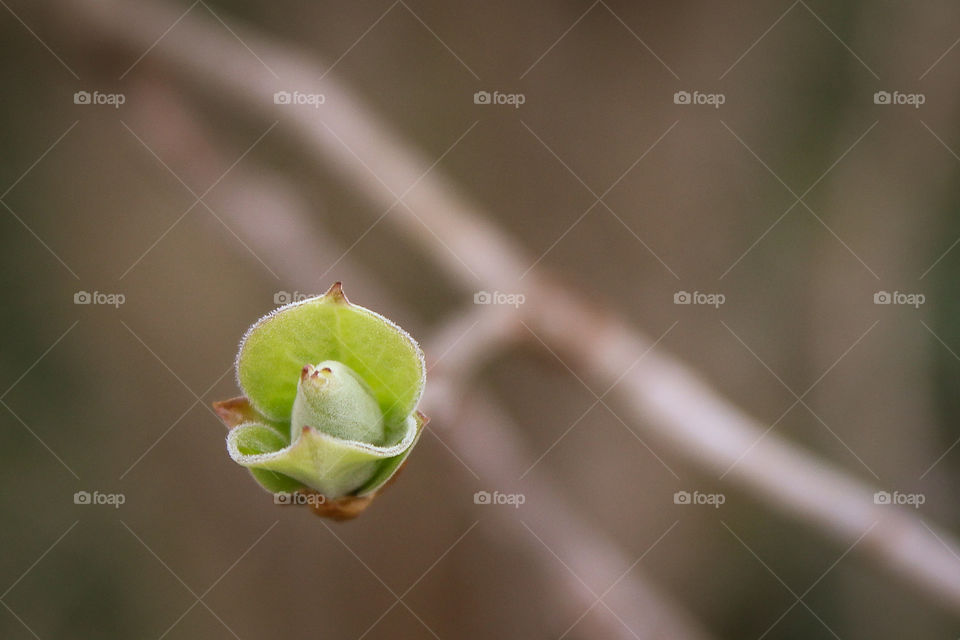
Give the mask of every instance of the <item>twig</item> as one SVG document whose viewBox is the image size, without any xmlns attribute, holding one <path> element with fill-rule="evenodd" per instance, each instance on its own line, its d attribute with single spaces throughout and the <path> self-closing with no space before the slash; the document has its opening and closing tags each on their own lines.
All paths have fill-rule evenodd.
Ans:
<svg viewBox="0 0 960 640">
<path fill-rule="evenodd" d="M 522 489 L 530 508 L 534 509 L 545 530 L 537 532 L 508 508 L 491 508 L 487 513 L 498 525 L 498 536 L 514 548 L 524 548 L 561 579 L 556 591 L 564 613 L 575 617 L 589 610 L 600 614 L 604 628 L 580 635 L 595 637 L 702 639 L 708 636 L 690 616 L 675 605 L 633 567 L 637 559 L 628 557 L 602 528 L 584 519 L 545 475 L 525 479 Z M 487 360 L 522 335 L 515 315 L 479 308 L 449 320 L 426 346 L 428 354 L 444 355 L 431 372 L 424 406 L 437 424 L 446 425 L 442 437 L 450 441 L 465 465 L 477 470 L 488 487 L 507 491 L 531 456 L 519 436 L 520 430 L 477 384 L 467 380 Z M 617 585 L 617 594 L 601 599 L 587 584 L 607 586 L 619 576 L 625 576 Z M 615 597 L 622 606 L 612 606 L 607 603 Z"/>
<path fill-rule="evenodd" d="M 385 212 L 383 219 L 428 253 L 466 292 L 480 288 L 512 290 L 531 260 L 489 222 L 487 216 L 429 169 L 433 163 L 410 149 L 346 89 L 328 76 L 318 88 L 314 80 L 321 74 L 313 59 L 242 29 L 234 29 L 246 46 L 199 15 L 191 15 L 165 36 L 147 58 L 162 59 L 211 92 L 275 120 L 327 168 Z M 960 575 L 955 538 L 926 525 L 907 513 L 874 504 L 872 488 L 770 433 L 725 477 L 780 512 L 813 525 L 845 545 L 876 525 L 858 548 L 956 611 L 960 611 Z M 615 393 L 643 427 L 709 473 L 720 473 L 731 467 L 763 434 L 763 426 L 717 394 L 686 367 L 658 350 L 649 354 L 620 381 Z M 523 280 L 528 301 L 523 310 L 534 332 L 573 360 L 573 364 L 612 384 L 649 347 L 650 341 L 617 319 L 598 314 L 582 298 L 533 274 Z M 71 18 L 84 17 L 92 31 L 141 52 L 154 43 L 157 25 L 170 24 L 180 16 L 177 9 L 145 2 L 132 3 L 102 2 L 85 4 Z M 287 87 L 321 91 L 327 99 L 320 117 L 311 109 L 279 109 L 270 99 L 275 90 Z M 245 47 L 258 52 L 283 80 L 282 88 Z M 591 337 L 589 347 L 579 338 L 586 330 Z M 398 203 L 397 195 L 416 184 Z"/>
<path fill-rule="evenodd" d="M 441 441 L 461 463 L 496 487 L 505 488 L 516 476 L 516 466 L 528 458 L 508 419 L 484 393 L 466 393 L 466 382 L 477 370 L 521 335 L 522 326 L 514 312 L 503 308 L 472 307 L 469 312 L 456 315 L 440 327 L 425 346 L 431 378 L 422 405 L 431 420 L 427 432 Z M 267 258 L 286 286 L 310 287 L 312 275 L 326 268 L 331 256 L 340 256 L 343 250 L 306 213 L 307 207 L 282 177 L 248 167 L 237 167 L 210 198 L 212 206 L 251 243 L 253 249 Z M 605 602 L 595 605 L 596 596 L 564 569 L 555 556 L 521 525 L 511 510 L 493 509 L 486 513 L 496 526 L 493 541 L 510 549 L 527 548 L 550 578 L 543 583 L 555 608 L 574 617 L 591 607 L 595 614 L 577 624 L 581 631 L 588 629 L 592 638 L 707 640 L 695 621 L 645 579 L 640 569 L 634 569 L 617 584 L 616 599 L 630 604 L 612 608 Z M 130 122 L 151 141 L 162 135 L 168 155 L 192 160 L 182 163 L 191 182 L 206 184 L 220 177 L 228 164 L 211 142 L 211 137 L 180 98 L 161 83 L 139 83 L 130 103 L 146 107 L 135 110 Z M 586 578 L 618 576 L 635 560 L 625 555 L 600 527 L 583 519 L 547 481 L 540 479 L 523 489 L 530 494 L 558 552 Z M 409 309 L 377 285 L 374 277 L 348 256 L 337 266 L 337 274 L 349 281 L 352 291 L 362 291 L 402 317 Z M 208 225 L 212 233 L 222 234 L 222 227 L 211 219 Z M 483 440 L 497 442 L 497 448 L 476 441 L 480 433 Z M 240 255 L 251 255 L 235 244 Z M 473 428 L 449 428 L 460 423 Z M 448 425 L 442 435 L 433 430 Z"/>
</svg>

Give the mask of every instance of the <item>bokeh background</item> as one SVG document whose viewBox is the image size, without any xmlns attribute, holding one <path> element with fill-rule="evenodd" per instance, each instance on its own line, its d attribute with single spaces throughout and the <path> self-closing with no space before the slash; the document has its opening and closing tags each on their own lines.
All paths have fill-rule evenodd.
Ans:
<svg viewBox="0 0 960 640">
<path fill-rule="evenodd" d="M 777 433 L 877 488 L 924 496 L 916 516 L 958 532 L 960 342 L 958 176 L 960 165 L 960 7 L 950 2 L 469 2 L 170 2 L 161 5 L 5 0 L 0 11 L 3 151 L 0 168 L 3 313 L 0 574 L 0 636 L 7 638 L 558 638 L 600 637 L 596 617 L 552 600 L 549 585 L 571 579 L 563 558 L 541 563 L 502 531 L 512 525 L 551 545 L 549 519 L 531 495 L 508 526 L 472 499 L 476 490 L 524 492 L 524 479 L 506 487 L 472 470 L 443 439 L 444 429 L 484 430 L 478 421 L 431 425 L 399 481 L 356 522 L 326 525 L 306 511 L 276 506 L 225 453 L 223 427 L 208 408 L 211 401 L 237 395 L 231 366 L 240 335 L 284 293 L 318 294 L 340 279 L 352 301 L 379 310 L 425 341 L 451 313 L 474 304 L 431 259 L 388 224 L 373 224 L 384 211 L 306 152 L 282 109 L 266 114 L 190 70 L 189 54 L 167 48 L 199 23 L 242 46 L 243 57 L 218 61 L 227 75 L 270 62 L 270 47 L 300 52 L 317 84 L 290 87 L 279 70 L 273 90 L 325 91 L 325 82 L 347 87 L 368 110 L 478 206 L 537 261 L 532 271 L 555 275 L 655 338 L 670 330 L 657 347 L 691 365 L 710 385 Z M 557 438 L 594 403 L 594 395 L 542 346 L 528 342 L 498 353 L 470 382 L 494 394 L 535 462 L 529 475 L 553 484 L 572 508 L 640 562 L 633 567 L 714 638 L 956 638 L 958 615 L 813 528 L 769 510 L 651 440 L 647 449 L 603 406 L 594 407 L 564 438 Z M 679 490 L 724 493 L 720 509 L 674 504 Z M 124 494 L 120 508 L 73 504 L 75 491 Z M 722 307 L 673 304 L 678 291 L 724 294 Z M 122 306 L 74 304 L 78 291 L 123 294 Z M 924 295 L 921 306 L 873 304 L 878 291 Z M 478 90 L 523 95 L 522 106 L 474 103 Z M 75 104 L 78 91 L 123 95 L 123 105 Z M 876 104 L 878 91 L 923 95 L 923 105 Z M 723 105 L 676 104 L 674 94 L 721 94 Z M 149 38 L 119 18 L 143 10 Z M 599 596 L 616 576 L 587 581 Z M 617 613 L 632 623 L 629 601 Z M 644 424 L 624 418 L 643 437 Z M 502 290 L 524 292 L 522 280 Z"/>
</svg>

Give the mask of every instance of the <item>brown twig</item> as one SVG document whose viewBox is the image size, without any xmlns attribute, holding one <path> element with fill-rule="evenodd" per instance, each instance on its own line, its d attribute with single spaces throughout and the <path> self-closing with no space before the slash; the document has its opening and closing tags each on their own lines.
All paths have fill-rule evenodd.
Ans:
<svg viewBox="0 0 960 640">
<path fill-rule="evenodd" d="M 523 280 L 527 301 L 523 313 L 531 331 L 577 367 L 609 383 L 620 380 L 614 392 L 640 426 L 709 473 L 728 472 L 727 479 L 776 510 L 814 526 L 846 546 L 870 531 L 858 548 L 954 610 L 960 612 L 960 574 L 956 539 L 904 512 L 873 504 L 873 488 L 771 433 L 761 438 L 765 427 L 720 396 L 687 367 L 658 350 L 647 354 L 651 341 L 612 315 L 599 314 L 582 297 L 533 274 Z M 315 79 L 320 75 L 316 60 L 244 29 L 234 29 L 244 44 L 200 15 L 189 15 L 148 53 L 216 95 L 229 96 L 233 106 L 241 105 L 268 118 L 283 120 L 281 127 L 326 168 L 382 210 L 391 212 L 382 219 L 429 255 L 467 293 L 480 288 L 512 290 L 531 260 L 474 205 L 432 170 L 432 162 L 412 150 L 365 105 L 329 76 L 317 87 Z M 70 18 L 83 19 L 91 37 L 103 37 L 139 53 L 155 44 L 157 25 L 170 24 L 180 17 L 181 9 L 147 2 L 125 3 L 105 1 L 78 5 Z M 327 97 L 321 118 L 310 108 L 279 109 L 271 100 L 274 91 L 286 87 L 317 90 Z M 283 81 L 283 87 L 245 48 L 255 50 Z M 586 331 L 592 336 L 589 345 L 577 337 Z"/>
<path fill-rule="evenodd" d="M 423 437 L 433 437 L 490 484 L 505 488 L 516 476 L 516 464 L 528 458 L 508 417 L 483 393 L 466 393 L 467 383 L 482 365 L 521 336 L 522 328 L 515 313 L 502 307 L 473 307 L 467 313 L 455 315 L 442 325 L 426 344 L 430 382 L 421 406 L 434 418 Z M 312 219 L 313 233 L 297 232 L 307 227 L 306 207 L 286 181 L 263 170 L 236 167 L 210 199 L 216 211 L 251 240 L 253 250 L 267 257 L 286 285 L 309 289 L 313 275 L 326 267 L 324 262 L 343 251 Z M 595 614 L 579 623 L 595 637 L 703 640 L 708 638 L 689 614 L 663 594 L 636 569 L 619 581 L 614 597 L 626 604 L 616 607 L 595 603 L 596 595 L 565 570 L 562 564 L 506 510 L 499 509 L 488 512 L 497 525 L 494 542 L 513 548 L 526 548 L 551 578 L 543 581 L 551 600 L 566 612 L 593 610 Z M 220 176 L 228 164 L 191 108 L 159 82 L 140 83 L 130 102 L 148 106 L 135 111 L 129 123 L 152 140 L 163 134 L 169 156 L 193 159 L 184 165 L 187 176 L 204 185 Z M 552 541 L 557 551 L 585 577 L 612 578 L 631 566 L 631 561 L 596 523 L 587 522 L 547 480 L 537 479 L 524 488 L 535 498 L 540 518 L 559 539 Z M 338 274 L 396 314 L 407 315 L 404 305 L 378 286 L 373 276 L 348 256 L 338 266 Z M 238 398 L 213 405 L 219 416 L 230 426 L 249 416 L 246 400 Z M 499 444 L 495 448 L 475 441 L 479 433 Z M 212 234 L 221 233 L 222 227 L 211 219 L 208 226 Z M 239 254 L 253 257 L 236 242 Z M 326 503 L 311 503 L 312 507 L 324 509 Z M 346 506 L 362 506 L 349 500 Z"/>
</svg>

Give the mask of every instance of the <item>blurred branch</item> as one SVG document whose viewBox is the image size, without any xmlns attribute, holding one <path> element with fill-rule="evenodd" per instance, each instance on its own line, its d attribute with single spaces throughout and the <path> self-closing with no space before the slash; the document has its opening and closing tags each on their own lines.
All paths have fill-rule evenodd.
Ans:
<svg viewBox="0 0 960 640">
<path fill-rule="evenodd" d="M 76 32 L 76 20 L 82 19 L 85 33 L 127 46 L 134 56 L 151 49 L 141 64 L 160 58 L 206 90 L 271 119 L 282 119 L 284 129 L 330 171 L 387 213 L 381 218 L 428 253 L 465 292 L 481 288 L 511 291 L 532 259 L 489 222 L 489 217 L 434 173 L 432 163 L 415 152 L 345 88 L 327 76 L 318 87 L 322 70 L 314 59 L 246 30 L 233 29 L 242 41 L 199 12 L 185 17 L 157 43 L 159 30 L 181 18 L 182 8 L 150 3 L 102 2 L 77 4 L 67 27 Z M 789 517 L 806 521 L 847 546 L 871 530 L 858 548 L 953 609 L 960 612 L 960 575 L 955 538 L 898 509 L 873 504 L 873 488 L 764 429 L 763 425 L 720 396 L 689 369 L 671 357 L 650 350 L 651 341 L 619 319 L 596 309 L 580 292 L 572 292 L 533 273 L 523 280 L 528 298 L 523 311 L 531 331 L 570 360 L 574 367 L 615 387 L 613 392 L 646 430 L 709 473 L 727 473 L 727 479 Z M 272 92 L 290 88 L 321 93 L 327 98 L 320 115 L 315 109 L 273 105 Z M 254 50 L 283 81 L 283 86 L 249 51 Z"/>
<path fill-rule="evenodd" d="M 563 612 L 597 612 L 606 628 L 583 633 L 584 637 L 626 637 L 691 639 L 708 637 L 688 615 L 665 597 L 634 570 L 639 559 L 628 557 L 601 527 L 585 519 L 546 475 L 526 477 L 522 489 L 530 507 L 540 514 L 546 540 L 507 509 L 492 509 L 488 516 L 496 520 L 498 539 L 514 548 L 522 548 L 561 578 L 555 587 Z M 474 307 L 474 311 L 457 315 L 442 327 L 426 345 L 427 354 L 447 354 L 435 363 L 424 400 L 425 411 L 448 429 L 443 432 L 468 465 L 478 471 L 502 490 L 516 482 L 517 472 L 533 458 L 518 435 L 522 431 L 482 390 L 482 385 L 467 380 L 480 366 L 522 334 L 514 312 L 503 313 L 491 307 Z M 588 584 L 610 585 L 613 576 L 619 576 L 616 593 L 595 593 Z M 574 622 L 587 626 L 589 617 Z"/>
<path fill-rule="evenodd" d="M 425 346 L 431 380 L 421 406 L 432 419 L 426 430 L 465 465 L 502 489 L 516 478 L 516 468 L 528 457 L 516 435 L 517 429 L 484 393 L 466 393 L 466 383 L 478 369 L 520 336 L 521 326 L 514 311 L 502 307 L 473 307 L 465 314 L 456 314 L 437 330 Z M 342 255 L 342 250 L 308 213 L 310 209 L 282 176 L 272 176 L 262 167 L 237 167 L 223 181 L 223 186 L 209 197 L 216 210 L 245 237 L 253 239 L 253 250 L 268 257 L 286 285 L 308 288 L 313 284 L 305 275 L 320 273 L 332 256 Z M 561 611 L 596 611 L 595 615 L 578 622 L 590 637 L 698 640 L 709 638 L 691 617 L 634 571 L 619 581 L 617 593 L 604 598 L 625 601 L 618 609 L 630 618 L 629 625 L 603 601 L 596 605 L 597 594 L 565 571 L 552 552 L 520 525 L 508 509 L 491 509 L 488 514 L 497 522 L 495 542 L 510 549 L 526 548 L 550 576 L 562 571 L 563 580 L 545 580 L 544 587 L 553 592 L 551 604 Z M 163 83 L 146 81 L 136 84 L 130 124 L 150 140 L 160 140 L 162 157 L 174 159 L 172 167 L 183 167 L 185 179 L 206 185 L 222 176 L 229 163 L 211 139 L 210 133 L 179 96 Z M 631 561 L 599 527 L 582 519 L 548 480 L 537 480 L 524 488 L 534 499 L 559 553 L 586 579 L 607 580 L 631 567 Z M 381 301 L 395 315 L 409 313 L 359 264 L 347 257 L 338 264 L 336 274 L 350 285 Z M 222 226 L 209 219 L 211 233 L 222 234 Z M 448 425 L 443 437 L 435 431 L 437 425 Z M 243 256 L 251 255 L 237 243 L 233 243 Z M 471 428 L 448 428 L 461 423 Z"/>
</svg>

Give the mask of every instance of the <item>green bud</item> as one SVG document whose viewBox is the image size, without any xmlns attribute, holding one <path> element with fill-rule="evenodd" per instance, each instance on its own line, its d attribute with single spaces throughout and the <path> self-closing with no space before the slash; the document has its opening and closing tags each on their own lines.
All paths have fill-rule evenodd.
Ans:
<svg viewBox="0 0 960 640">
<path fill-rule="evenodd" d="M 324 433 L 346 440 L 351 440 L 381 445 L 385 437 L 383 415 L 369 386 L 349 367 L 337 361 L 328 360 L 316 365 L 305 365 L 302 369 L 292 412 L 291 429 L 291 439 L 295 439 L 305 426 L 311 426 Z"/>
<path fill-rule="evenodd" d="M 249 469 L 256 482 L 272 493 L 300 492 L 321 494 L 323 499 L 310 502 L 316 513 L 342 520 L 357 516 L 386 485 L 407 459 L 427 419 L 416 410 L 425 382 L 424 357 L 416 342 L 395 324 L 370 310 L 349 303 L 337 282 L 325 295 L 284 306 L 254 324 L 243 339 L 237 358 L 237 378 L 245 395 L 213 404 L 216 411 L 228 428 L 227 448 L 232 460 Z"/>
</svg>

